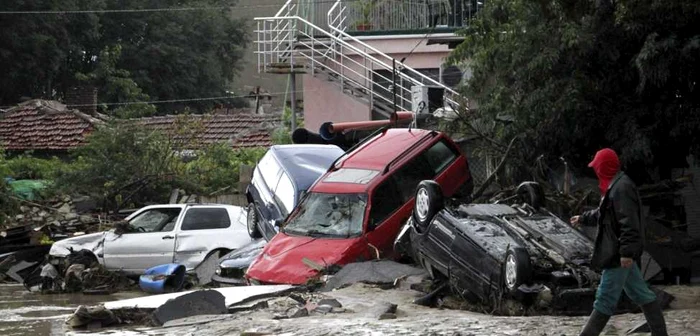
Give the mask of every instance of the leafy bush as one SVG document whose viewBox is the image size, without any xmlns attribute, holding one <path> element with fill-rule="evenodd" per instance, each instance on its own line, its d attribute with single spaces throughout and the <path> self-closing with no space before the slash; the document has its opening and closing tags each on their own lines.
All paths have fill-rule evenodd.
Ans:
<svg viewBox="0 0 700 336">
<path fill-rule="evenodd" d="M 256 148 L 234 149 L 230 146 L 224 143 L 220 143 L 211 145 L 197 153 L 197 159 L 187 163 L 186 170 L 186 176 L 188 180 L 196 186 L 199 192 L 206 194 L 213 193 L 225 189 L 230 191 L 236 184 L 239 180 L 239 173 L 240 165 L 243 164 L 254 166 L 257 162 L 264 154 L 266 150 L 265 148 Z"/>
<path fill-rule="evenodd" d="M 66 167 L 66 163 L 55 157 L 47 159 L 31 156 L 31 151 L 10 159 L 5 159 L 2 164 L 4 166 L 3 177 L 7 176 L 17 180 L 27 179 L 36 180 L 52 180 Z"/>
</svg>

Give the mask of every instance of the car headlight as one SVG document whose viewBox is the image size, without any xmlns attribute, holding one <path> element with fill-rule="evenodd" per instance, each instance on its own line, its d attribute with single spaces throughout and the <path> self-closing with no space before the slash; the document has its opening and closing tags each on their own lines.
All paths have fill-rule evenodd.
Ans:
<svg viewBox="0 0 700 336">
<path fill-rule="evenodd" d="M 222 269 L 221 271 L 221 267 L 217 267 L 215 270 L 215 274 L 217 275 L 221 275 Z"/>
</svg>

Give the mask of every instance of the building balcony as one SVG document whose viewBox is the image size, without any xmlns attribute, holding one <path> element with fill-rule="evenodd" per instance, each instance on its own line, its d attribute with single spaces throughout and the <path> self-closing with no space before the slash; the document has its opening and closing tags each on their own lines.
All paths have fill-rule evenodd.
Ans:
<svg viewBox="0 0 700 336">
<path fill-rule="evenodd" d="M 343 24 L 345 31 L 353 35 L 380 35 L 453 32 L 469 24 L 469 22 L 483 6 L 484 0 L 348 0 L 342 1 L 343 9 L 342 13 L 344 17 Z M 326 27 L 327 14 L 334 2 L 325 0 L 301 0 L 300 5 L 300 14 L 321 27 Z"/>
</svg>

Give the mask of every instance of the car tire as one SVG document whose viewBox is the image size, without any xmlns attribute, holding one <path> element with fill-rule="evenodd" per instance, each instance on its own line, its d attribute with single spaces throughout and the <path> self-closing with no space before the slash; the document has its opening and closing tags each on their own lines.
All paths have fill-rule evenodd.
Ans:
<svg viewBox="0 0 700 336">
<path fill-rule="evenodd" d="M 437 213 L 444 208 L 444 196 L 441 187 L 437 182 L 430 180 L 423 180 L 417 185 L 415 196 L 415 205 L 413 211 L 413 217 L 419 227 L 423 228 L 427 227 Z"/>
<path fill-rule="evenodd" d="M 506 255 L 505 261 L 503 265 L 503 285 L 506 291 L 510 294 L 515 294 L 520 286 L 521 285 L 530 283 L 532 278 L 532 271 L 528 253 L 525 249 L 519 248 L 509 249 Z"/>
<path fill-rule="evenodd" d="M 545 197 L 544 192 L 540 184 L 536 182 L 528 181 L 522 183 L 517 187 L 516 192 L 521 201 L 529 205 L 535 209 L 539 209 L 541 207 L 545 205 Z"/>
<path fill-rule="evenodd" d="M 258 214 L 257 209 L 254 203 L 249 203 L 247 210 L 247 230 L 250 237 L 254 239 L 257 239 L 262 237 L 259 227 L 258 218 Z"/>
</svg>

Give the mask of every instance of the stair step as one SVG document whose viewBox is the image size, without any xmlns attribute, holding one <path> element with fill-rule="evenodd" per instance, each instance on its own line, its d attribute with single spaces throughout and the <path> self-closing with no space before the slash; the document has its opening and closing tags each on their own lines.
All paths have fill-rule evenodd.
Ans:
<svg viewBox="0 0 700 336">
<path fill-rule="evenodd" d="M 309 72 L 304 69 L 284 69 L 276 68 L 278 69 L 272 68 L 274 69 L 269 69 L 264 72 L 271 74 L 305 74 Z"/>
</svg>

